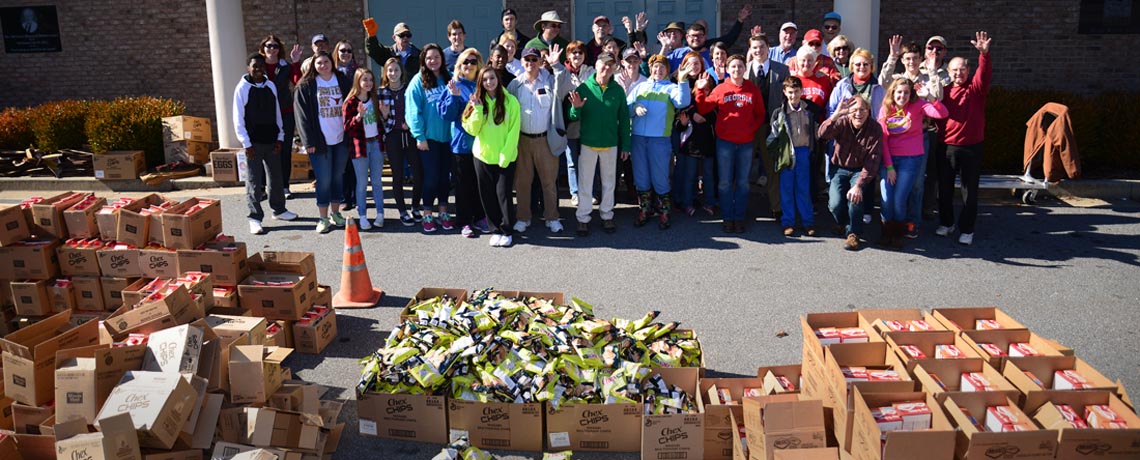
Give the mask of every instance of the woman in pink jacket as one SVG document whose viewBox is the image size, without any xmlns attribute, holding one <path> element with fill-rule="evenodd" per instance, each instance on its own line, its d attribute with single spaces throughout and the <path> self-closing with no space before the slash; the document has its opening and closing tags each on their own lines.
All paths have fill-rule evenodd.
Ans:
<svg viewBox="0 0 1140 460">
<path fill-rule="evenodd" d="M 914 83 L 905 78 L 897 78 L 891 82 L 878 117 L 884 133 L 883 152 L 883 166 L 881 188 L 882 245 L 894 248 L 902 248 L 908 197 L 915 182 L 920 179 L 920 168 L 924 161 L 923 128 L 924 117 L 939 119 L 947 118 L 947 108 L 939 101 L 929 102 L 923 99 L 925 91 L 922 87 L 916 92 Z"/>
</svg>

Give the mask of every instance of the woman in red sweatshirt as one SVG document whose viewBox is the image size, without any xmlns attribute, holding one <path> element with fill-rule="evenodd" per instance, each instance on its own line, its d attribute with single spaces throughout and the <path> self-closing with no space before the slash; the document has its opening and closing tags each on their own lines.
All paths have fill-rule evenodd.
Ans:
<svg viewBox="0 0 1140 460">
<path fill-rule="evenodd" d="M 765 109 L 762 95 L 758 87 L 743 77 L 748 64 L 742 55 L 734 55 L 728 58 L 728 78 L 713 89 L 711 76 L 706 73 L 697 83 L 696 101 L 699 112 L 706 113 L 714 109 L 718 112 L 715 127 L 717 139 L 718 185 L 724 232 L 744 233 L 745 228 L 745 215 L 749 191 L 748 177 L 751 165 L 754 134 L 765 121 Z"/>
</svg>

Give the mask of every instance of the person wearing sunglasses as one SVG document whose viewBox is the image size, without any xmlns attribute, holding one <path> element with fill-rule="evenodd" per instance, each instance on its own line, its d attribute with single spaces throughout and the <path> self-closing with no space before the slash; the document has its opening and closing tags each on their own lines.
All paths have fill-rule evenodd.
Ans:
<svg viewBox="0 0 1140 460">
<path fill-rule="evenodd" d="M 301 57 L 301 48 L 298 43 L 293 46 L 289 60 L 285 59 L 283 55 L 284 48 L 281 39 L 271 34 L 261 41 L 259 52 L 266 60 L 265 72 L 268 79 L 274 82 L 282 117 L 283 143 L 283 154 L 279 156 L 281 171 L 284 179 L 280 182 L 283 188 L 285 198 L 289 200 L 293 198 L 288 186 L 291 174 L 293 143 L 296 126 L 294 116 L 292 85 L 301 78 L 300 66 L 297 62 Z M 259 191 L 258 195 L 265 195 L 264 191 Z"/>
<path fill-rule="evenodd" d="M 564 24 L 556 11 L 546 11 L 541 16 L 539 20 L 535 22 L 534 29 L 539 32 L 539 35 L 525 43 L 525 48 L 533 48 L 541 52 L 549 50 L 552 45 L 558 44 L 563 53 L 559 55 L 558 62 L 563 62 L 565 59 L 565 51 L 569 44 L 568 40 L 564 38 L 560 35 Z"/>
<path fill-rule="evenodd" d="M 455 225 L 461 227 L 461 234 L 468 238 L 476 238 L 476 229 L 483 233 L 490 233 L 492 229 L 488 222 L 480 198 L 473 153 L 474 136 L 466 131 L 462 125 L 462 115 L 477 87 L 476 79 L 483 66 L 481 54 L 475 48 L 468 48 L 457 55 L 457 61 L 453 67 L 453 77 L 447 84 L 447 90 L 443 95 L 438 106 L 439 113 L 443 119 L 451 124 L 451 150 L 455 155 L 455 165 L 453 173 L 456 179 L 455 198 L 456 204 Z"/>
<path fill-rule="evenodd" d="M 822 33 L 816 29 L 811 29 L 804 34 L 802 46 L 809 47 L 815 51 L 816 57 L 813 70 L 826 75 L 830 78 L 832 84 L 838 81 L 841 77 L 833 59 L 825 54 L 824 44 Z M 791 74 L 795 75 L 799 74 L 799 59 L 793 59 L 787 63 Z M 816 103 L 821 106 L 825 105 L 826 101 Z"/>
<path fill-rule="evenodd" d="M 875 66 L 874 57 L 868 50 L 860 48 L 853 53 L 850 59 L 850 74 L 839 81 L 831 93 L 827 106 L 827 113 L 829 117 L 839 110 L 842 104 L 852 97 L 858 97 L 869 103 L 871 120 L 877 120 L 887 90 L 878 84 L 872 73 Z M 828 148 L 826 153 L 827 157 L 825 175 L 829 183 L 836 172 L 830 157 L 833 148 Z M 874 190 L 866 190 L 872 198 L 876 194 Z M 870 205 L 865 208 L 870 210 Z M 861 205 L 860 210 L 865 209 Z"/>
<path fill-rule="evenodd" d="M 341 40 L 337 43 L 333 55 L 333 61 L 335 69 L 345 78 L 351 80 L 355 79 L 355 73 L 358 68 L 354 58 L 353 48 L 350 42 Z M 357 184 L 357 177 L 355 171 L 355 165 L 353 161 L 348 161 L 344 172 L 343 183 L 344 187 L 343 194 L 344 202 L 342 210 L 349 211 L 355 208 L 357 201 L 356 196 Z"/>
<path fill-rule="evenodd" d="M 412 32 L 406 23 L 400 22 L 394 27 L 393 34 L 394 45 L 390 46 L 382 46 L 377 37 L 378 25 L 373 18 L 366 18 L 362 22 L 367 34 L 365 50 L 368 56 L 379 66 L 384 66 L 388 59 L 393 57 L 400 59 L 401 67 L 410 71 L 404 73 L 405 83 L 420 69 L 420 58 L 422 51 L 412 43 Z"/>
<path fill-rule="evenodd" d="M 937 208 L 938 180 L 940 176 L 938 169 L 938 161 L 933 152 L 943 152 L 945 148 L 941 141 L 937 126 L 932 120 L 927 120 L 925 126 L 925 136 L 928 154 L 924 181 L 916 186 L 922 185 L 922 189 L 912 192 L 910 216 L 914 222 L 920 218 L 924 220 L 935 220 L 934 212 Z M 920 73 L 926 76 L 919 78 L 940 79 L 943 90 L 950 86 L 950 78 L 946 66 L 946 41 L 944 37 L 937 35 L 928 38 L 925 47 L 925 58 L 920 67 Z"/>
<path fill-rule="evenodd" d="M 841 79 L 847 77 L 851 74 L 850 59 L 852 54 L 853 46 L 849 39 L 844 35 L 839 35 L 828 42 L 826 49 L 827 54 L 831 56 L 839 73 Z"/>
<path fill-rule="evenodd" d="M 832 11 L 825 14 L 823 18 L 822 33 L 823 43 L 829 44 L 841 34 L 841 28 L 842 18 L 836 11 Z M 830 49 L 825 49 L 823 54 L 835 57 L 830 54 Z"/>
</svg>

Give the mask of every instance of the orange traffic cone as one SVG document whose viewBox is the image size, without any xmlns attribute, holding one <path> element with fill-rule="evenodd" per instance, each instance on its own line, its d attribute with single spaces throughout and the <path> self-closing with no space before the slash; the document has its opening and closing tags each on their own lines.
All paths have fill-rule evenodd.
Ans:
<svg viewBox="0 0 1140 460">
<path fill-rule="evenodd" d="M 340 291 L 334 296 L 332 304 L 333 308 L 369 308 L 375 306 L 383 295 L 383 290 L 373 287 L 366 265 L 365 258 L 357 228 L 352 217 L 347 217 L 346 227 L 345 250 L 344 255 Z"/>
</svg>

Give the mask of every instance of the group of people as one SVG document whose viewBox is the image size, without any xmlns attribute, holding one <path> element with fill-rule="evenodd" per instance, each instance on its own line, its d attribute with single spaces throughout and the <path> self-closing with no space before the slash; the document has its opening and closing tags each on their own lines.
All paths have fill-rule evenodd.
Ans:
<svg viewBox="0 0 1140 460">
<path fill-rule="evenodd" d="M 468 238 L 488 233 L 491 246 L 511 247 L 515 233 L 527 231 L 539 211 L 549 232 L 563 232 L 556 185 L 563 170 L 568 179 L 578 236 L 589 236 L 596 204 L 603 232 L 615 232 L 615 191 L 620 177 L 637 196 L 636 227 L 655 221 L 660 229 L 669 229 L 674 215 L 721 214 L 725 233 L 745 233 L 751 183 L 766 186 L 770 207 L 785 236 L 816 235 L 813 197 L 827 189 L 828 205 L 846 249 L 861 249 L 871 203 L 878 200 L 881 219 L 880 244 L 894 249 L 919 235 L 918 224 L 937 204 L 939 237 L 957 233 L 960 244 L 973 244 L 984 127 L 984 107 L 992 72 L 989 35 L 979 31 L 971 42 L 979 53 L 972 76 L 968 58 L 946 59 L 946 38 L 933 35 L 921 46 L 896 35 L 890 39 L 890 54 L 876 74 L 875 56 L 841 34 L 842 18 L 832 11 L 800 40 L 796 23 L 784 23 L 774 44 L 758 25 L 751 28 L 746 54 L 729 54 L 752 12 L 745 6 L 726 35 L 709 40 L 706 22 L 671 23 L 657 34 L 657 50 L 650 49 L 645 13 L 622 20 L 629 43 L 616 38 L 607 16 L 594 18 L 590 41 L 567 41 L 561 34 L 563 20 L 551 10 L 534 22 L 535 38 L 522 35 L 514 10 L 502 10 L 503 29 L 486 54 L 467 45 L 464 24 L 452 20 L 447 26 L 449 45 L 414 46 L 408 25 L 395 25 L 390 47 L 380 44 L 376 20 L 364 19 L 366 53 L 382 70 L 378 79 L 364 62 L 357 64 L 350 41 L 338 42 L 332 55 L 323 33 L 312 38 L 312 55 L 303 60 L 298 44 L 285 59 L 282 41 L 272 35 L 262 41 L 234 95 L 235 128 L 246 151 L 250 232 L 264 234 L 262 202 L 267 197 L 275 219 L 292 220 L 298 216 L 286 210 L 289 146 L 295 130 L 315 173 L 319 233 L 347 224 L 343 212 L 356 208 L 361 230 L 384 226 L 382 170 L 386 154 L 391 170 L 393 199 L 403 226 L 421 225 L 425 233 L 457 229 Z M 964 208 L 954 220 L 955 176 L 961 174 Z M 376 213 L 370 220 L 366 211 L 369 182 Z M 411 205 L 405 202 L 406 175 L 411 178 Z"/>
</svg>

